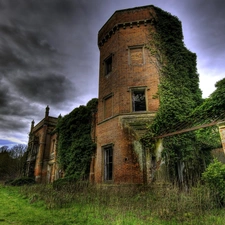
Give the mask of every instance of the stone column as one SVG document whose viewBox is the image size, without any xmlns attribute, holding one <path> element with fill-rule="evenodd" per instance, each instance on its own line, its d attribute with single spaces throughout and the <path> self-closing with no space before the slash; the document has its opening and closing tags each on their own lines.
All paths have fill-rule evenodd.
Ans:
<svg viewBox="0 0 225 225">
<path fill-rule="evenodd" d="M 221 136 L 221 141 L 224 153 L 225 153 L 225 121 L 221 121 L 223 122 L 220 122 L 217 124 L 219 128 L 220 138 Z"/>
<path fill-rule="evenodd" d="M 41 136 L 39 145 L 38 156 L 36 161 L 35 172 L 35 178 L 36 182 L 41 183 L 42 179 L 42 175 L 43 159 L 45 148 L 45 146 L 46 142 L 45 144 L 47 129 L 47 125 L 44 125 L 43 128 L 43 132 Z"/>
</svg>

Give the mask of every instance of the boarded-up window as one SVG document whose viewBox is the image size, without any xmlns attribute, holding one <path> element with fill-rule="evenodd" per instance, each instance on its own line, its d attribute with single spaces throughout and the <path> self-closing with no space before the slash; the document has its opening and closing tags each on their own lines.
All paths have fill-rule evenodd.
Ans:
<svg viewBox="0 0 225 225">
<path fill-rule="evenodd" d="M 112 99 L 112 95 L 108 96 L 108 97 L 104 99 L 104 117 L 105 119 L 111 117 L 112 115 L 112 103 L 113 105 Z"/>
<path fill-rule="evenodd" d="M 143 46 L 135 46 L 133 47 L 129 47 L 129 64 L 134 65 L 140 65 L 144 64 Z"/>
</svg>

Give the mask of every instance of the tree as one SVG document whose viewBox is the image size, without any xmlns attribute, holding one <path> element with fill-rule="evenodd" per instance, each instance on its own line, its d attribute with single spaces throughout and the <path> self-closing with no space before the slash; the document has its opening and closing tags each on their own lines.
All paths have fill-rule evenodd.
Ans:
<svg viewBox="0 0 225 225">
<path fill-rule="evenodd" d="M 25 145 L 20 144 L 13 146 L 10 150 L 10 154 L 14 161 L 12 166 L 14 171 L 15 171 L 15 174 L 18 178 L 18 176 L 22 176 L 24 171 L 24 168 L 26 161 L 25 153 L 27 149 L 27 146 Z"/>
<path fill-rule="evenodd" d="M 11 176 L 10 166 L 12 163 L 12 159 L 10 155 L 10 151 L 9 153 L 8 148 L 7 146 L 4 146 L 0 148 L 0 180 L 4 180 L 9 177 Z"/>
<path fill-rule="evenodd" d="M 20 145 L 20 144 L 12 147 L 11 149 L 6 146 L 1 147 L 0 150 L 0 180 L 13 179 L 17 177 L 19 177 L 23 175 L 23 169 L 25 161 L 25 157 L 26 145 Z"/>
</svg>

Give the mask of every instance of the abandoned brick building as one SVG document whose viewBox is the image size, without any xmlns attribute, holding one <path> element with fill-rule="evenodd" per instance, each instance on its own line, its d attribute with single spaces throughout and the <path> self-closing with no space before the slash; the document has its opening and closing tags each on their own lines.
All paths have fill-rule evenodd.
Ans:
<svg viewBox="0 0 225 225">
<path fill-rule="evenodd" d="M 149 177 L 146 171 L 149 171 L 150 164 L 145 162 L 143 154 L 147 154 L 142 148 L 139 139 L 144 130 L 146 122 L 151 121 L 154 117 L 159 105 L 159 100 L 153 98 L 157 91 L 159 80 L 159 74 L 154 62 L 155 59 L 150 55 L 146 48 L 149 40 L 149 30 L 152 25 L 153 18 L 150 15 L 150 11 L 154 14 L 154 9 L 150 6 L 116 11 L 100 30 L 98 34 L 98 44 L 100 51 L 99 94 L 99 100 L 95 138 L 97 145 L 96 155 L 92 159 L 90 175 L 90 179 L 96 183 L 108 182 L 119 183 L 141 183 Z M 45 118 L 36 125 L 32 122 L 29 140 L 29 146 L 30 152 L 28 158 L 27 174 L 34 173 L 36 181 L 41 182 L 50 182 L 56 179 L 60 176 L 57 166 L 56 161 L 55 147 L 57 138 L 54 130 L 57 119 L 49 116 L 49 109 L 47 106 Z"/>
<path fill-rule="evenodd" d="M 31 127 L 29 135 L 28 147 L 28 151 L 26 171 L 26 175 L 30 177 L 34 176 L 36 181 L 39 183 L 49 183 L 57 179 L 61 176 L 60 172 L 58 169 L 56 161 L 56 148 L 57 134 L 55 131 L 56 124 L 57 122 L 57 118 L 49 116 L 49 108 L 47 105 L 45 113 L 45 117 L 36 125 L 34 125 L 34 121 L 31 122 Z"/>
<path fill-rule="evenodd" d="M 140 183 L 147 182 L 152 176 L 146 172 L 150 171 L 151 161 L 149 153 L 143 148 L 139 140 L 145 130 L 146 124 L 153 119 L 159 106 L 159 100 L 152 97 L 157 93 L 159 81 L 159 72 L 156 66 L 154 57 L 150 55 L 149 51 L 146 47 L 149 42 L 149 31 L 152 26 L 153 19 L 150 15 L 151 11 L 154 15 L 154 10 L 151 6 L 141 7 L 116 11 L 100 30 L 98 34 L 98 44 L 100 52 L 99 91 L 98 120 L 96 131 L 97 149 L 94 164 L 94 171 L 90 171 L 94 174 L 94 179 L 95 183 L 109 182 L 118 183 Z M 148 156 L 148 163 L 146 163 L 146 156 Z"/>
<path fill-rule="evenodd" d="M 99 89 L 98 104 L 98 109 L 93 140 L 96 142 L 96 152 L 92 159 L 90 170 L 90 180 L 95 183 L 112 183 L 116 184 L 129 183 L 150 183 L 152 179 L 154 171 L 160 163 L 160 155 L 151 155 L 149 149 L 143 148 L 140 139 L 143 134 L 146 130 L 146 124 L 153 120 L 159 107 L 159 99 L 154 97 L 157 94 L 160 76 L 156 58 L 149 51 L 148 46 L 150 39 L 149 31 L 154 29 L 154 20 L 153 15 L 155 14 L 153 6 L 140 7 L 116 11 L 103 26 L 99 31 L 98 36 L 98 45 L 100 52 Z M 49 108 L 47 107 L 44 119 L 35 126 L 32 121 L 28 147 L 29 151 L 27 169 L 27 175 L 34 173 L 36 181 L 41 182 L 51 182 L 57 179 L 61 176 L 61 171 L 58 169 L 56 161 L 56 148 L 57 134 L 54 129 L 56 125 L 57 119 L 49 116 Z M 225 128 L 224 123 L 220 131 L 224 134 Z"/>
</svg>

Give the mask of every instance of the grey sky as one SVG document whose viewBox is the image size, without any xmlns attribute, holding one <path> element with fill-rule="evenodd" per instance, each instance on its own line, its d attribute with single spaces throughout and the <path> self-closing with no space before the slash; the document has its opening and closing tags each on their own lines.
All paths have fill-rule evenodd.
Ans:
<svg viewBox="0 0 225 225">
<path fill-rule="evenodd" d="M 80 105 L 84 105 L 93 98 L 98 96 L 98 82 L 99 52 L 97 44 L 97 35 L 99 30 L 116 10 L 147 5 L 154 5 L 178 17 L 182 22 L 185 46 L 197 55 L 198 71 L 200 75 L 200 87 L 203 92 L 203 97 L 207 97 L 214 89 L 215 82 L 225 77 L 224 49 L 225 43 L 225 0 L 188 0 L 184 1 L 176 0 L 122 0 L 43 0 L 39 1 L 33 0 L 0 0 L 0 123 L 0 146 L 21 143 L 27 144 L 30 122 L 34 119 L 37 124 L 43 117 L 46 105 L 50 105 L 50 115 L 56 117 L 60 114 L 64 115 Z"/>
</svg>

